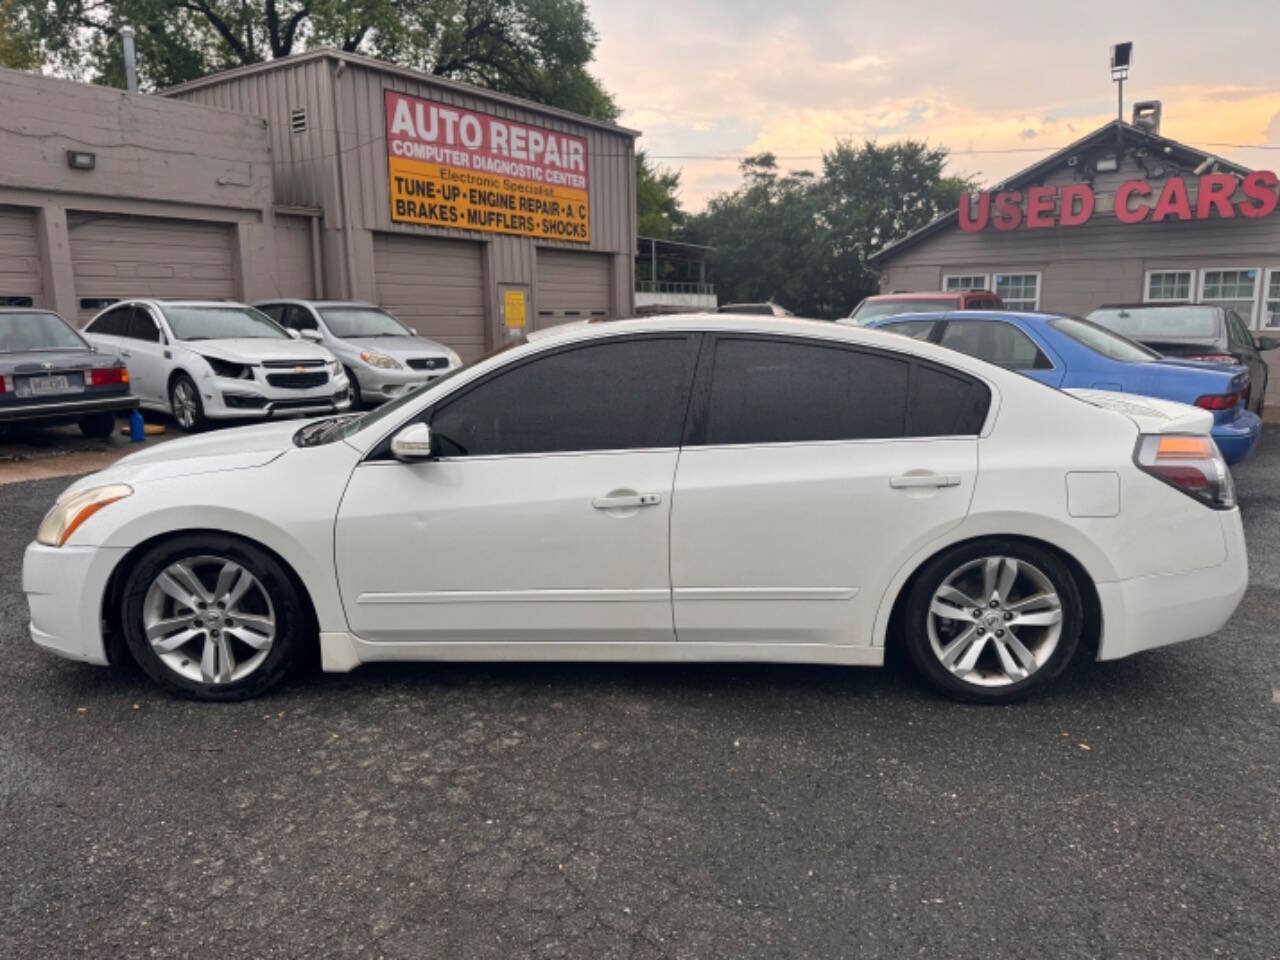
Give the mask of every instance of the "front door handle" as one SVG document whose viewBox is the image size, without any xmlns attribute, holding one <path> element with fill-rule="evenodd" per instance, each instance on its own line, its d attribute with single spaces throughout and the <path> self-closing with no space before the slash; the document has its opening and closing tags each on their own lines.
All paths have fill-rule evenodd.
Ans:
<svg viewBox="0 0 1280 960">
<path fill-rule="evenodd" d="M 626 494 L 624 495 L 613 495 L 595 498 L 592 502 L 593 507 L 600 510 L 621 509 L 630 509 L 658 505 L 663 500 L 659 494 Z"/>
<path fill-rule="evenodd" d="M 938 488 L 958 486 L 962 483 L 959 475 L 945 474 L 919 473 L 921 474 L 905 474 L 890 478 L 890 487 L 897 489 L 928 488 Z"/>
</svg>

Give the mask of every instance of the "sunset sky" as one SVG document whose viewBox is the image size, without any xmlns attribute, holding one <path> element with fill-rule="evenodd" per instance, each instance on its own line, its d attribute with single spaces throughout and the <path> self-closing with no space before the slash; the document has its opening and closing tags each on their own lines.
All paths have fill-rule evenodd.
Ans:
<svg viewBox="0 0 1280 960">
<path fill-rule="evenodd" d="M 600 38 L 594 70 L 624 109 L 621 123 L 644 131 L 640 147 L 682 173 L 682 199 L 689 209 L 699 209 L 710 195 L 738 184 L 737 157 L 768 150 L 778 154 L 784 167 L 817 169 L 817 155 L 838 137 L 887 141 L 911 137 L 952 150 L 951 170 L 992 184 L 1115 117 L 1117 92 L 1109 77 L 1109 45 L 1127 39 L 1135 43 L 1133 68 L 1125 88 L 1126 118 L 1135 100 L 1163 100 L 1163 134 L 1258 168 L 1280 167 L 1280 76 L 1275 47 L 1280 18 L 1274 1 L 1053 4 L 1040 1 L 955 3 L 924 0 L 890 3 L 861 3 L 836 0 L 648 0 L 588 0 Z M 1217 146 L 1212 143 L 1272 145 L 1272 150 Z M 724 156 L 729 159 L 676 158 L 687 154 Z"/>
</svg>

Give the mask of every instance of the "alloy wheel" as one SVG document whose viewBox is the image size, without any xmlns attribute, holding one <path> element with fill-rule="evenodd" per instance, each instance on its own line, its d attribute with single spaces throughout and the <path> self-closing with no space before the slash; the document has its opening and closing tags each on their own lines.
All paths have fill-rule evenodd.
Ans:
<svg viewBox="0 0 1280 960">
<path fill-rule="evenodd" d="M 174 387 L 172 400 L 173 414 L 179 425 L 185 429 L 190 429 L 195 424 L 197 413 L 197 402 L 192 385 L 187 380 L 180 380 Z"/>
<path fill-rule="evenodd" d="M 180 559 L 163 568 L 150 585 L 143 600 L 142 617 L 146 640 L 162 663 L 174 673 L 189 680 L 207 684 L 224 684 L 242 680 L 258 669 L 267 658 L 276 640 L 277 620 L 272 601 L 261 581 L 244 566 L 223 557 L 204 555 Z"/>
<path fill-rule="evenodd" d="M 927 619 L 928 640 L 934 654 L 945 669 L 965 683 L 990 687 L 1008 686 L 1030 678 L 1051 658 L 1062 634 L 1062 601 L 1050 578 L 1033 563 L 1007 556 L 991 556 L 968 561 L 947 575 L 932 596 Z"/>
</svg>

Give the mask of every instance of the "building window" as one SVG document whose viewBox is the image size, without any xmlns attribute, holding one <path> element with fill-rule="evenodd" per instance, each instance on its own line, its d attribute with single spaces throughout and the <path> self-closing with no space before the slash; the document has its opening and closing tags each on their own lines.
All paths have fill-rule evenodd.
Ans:
<svg viewBox="0 0 1280 960">
<path fill-rule="evenodd" d="M 1146 278 L 1145 302 L 1186 302 L 1191 300 L 1194 277 L 1194 270 L 1173 270 L 1171 271 L 1147 271 Z"/>
<path fill-rule="evenodd" d="M 1200 300 L 1205 303 L 1215 303 L 1234 310 L 1252 326 L 1255 320 L 1259 273 L 1258 269 L 1242 268 L 1207 269 L 1202 272 Z"/>
<path fill-rule="evenodd" d="M 994 291 L 1002 300 L 1006 309 L 1015 310 L 1034 311 L 1039 309 L 1040 289 L 1039 291 L 1040 273 L 1027 273 L 1015 274 L 996 273 L 994 277 Z"/>
<path fill-rule="evenodd" d="M 1267 271 L 1267 282 L 1262 321 L 1262 326 L 1270 328 L 1280 328 L 1280 268 L 1274 268 Z"/>
<path fill-rule="evenodd" d="M 943 277 L 943 291 L 948 292 L 957 292 L 975 290 L 987 290 L 988 277 L 985 273 L 977 275 L 947 275 Z"/>
</svg>

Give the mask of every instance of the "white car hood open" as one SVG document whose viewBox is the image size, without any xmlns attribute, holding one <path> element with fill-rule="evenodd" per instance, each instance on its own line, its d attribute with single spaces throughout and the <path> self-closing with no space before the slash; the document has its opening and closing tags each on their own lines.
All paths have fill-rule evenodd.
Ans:
<svg viewBox="0 0 1280 960">
<path fill-rule="evenodd" d="M 1138 395 L 1093 389 L 1072 388 L 1064 391 L 1092 405 L 1125 415 L 1134 422 L 1143 433 L 1191 434 L 1209 435 L 1215 422 L 1212 413 L 1197 407 L 1167 400 Z"/>
</svg>

